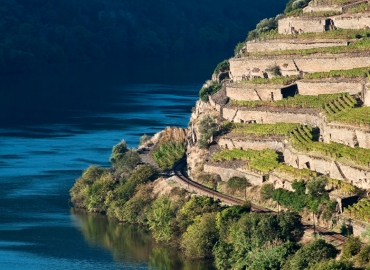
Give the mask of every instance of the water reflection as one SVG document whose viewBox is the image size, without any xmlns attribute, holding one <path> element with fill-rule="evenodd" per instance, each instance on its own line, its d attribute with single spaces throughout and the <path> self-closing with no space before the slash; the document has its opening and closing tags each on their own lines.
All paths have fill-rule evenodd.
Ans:
<svg viewBox="0 0 370 270">
<path fill-rule="evenodd" d="M 139 226 L 127 224 L 123 224 L 111 219 L 109 219 L 104 216 L 92 214 L 88 214 L 81 210 L 71 209 L 71 215 L 86 240 L 90 245 L 95 246 L 103 247 L 112 253 L 115 261 L 122 262 L 129 262 L 135 264 L 144 264 L 148 263 L 148 269 L 163 270 L 177 269 L 181 270 L 211 270 L 215 269 L 212 264 L 206 261 L 196 261 L 186 260 L 180 250 L 170 246 L 156 243 L 147 230 Z"/>
</svg>

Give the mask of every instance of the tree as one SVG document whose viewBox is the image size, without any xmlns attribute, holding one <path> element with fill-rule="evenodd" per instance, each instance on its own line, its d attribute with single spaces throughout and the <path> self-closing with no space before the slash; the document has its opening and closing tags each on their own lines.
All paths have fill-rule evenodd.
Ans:
<svg viewBox="0 0 370 270">
<path fill-rule="evenodd" d="M 272 198 L 274 190 L 274 185 L 272 184 L 264 184 L 261 188 L 260 193 L 262 197 L 264 200 L 268 200 L 268 199 Z"/>
<path fill-rule="evenodd" d="M 182 246 L 185 250 L 186 256 L 193 258 L 207 258 L 212 257 L 212 249 L 218 239 L 218 231 L 216 227 L 216 213 L 206 213 L 201 216 L 196 217 L 193 224 L 189 226 L 183 236 L 182 242 Z"/>
<path fill-rule="evenodd" d="M 353 256 L 359 253 L 361 249 L 361 242 L 359 237 L 349 236 L 344 245 L 342 249 L 342 252 L 341 259 L 345 259 L 343 260 L 349 259 Z"/>
<path fill-rule="evenodd" d="M 327 183 L 328 179 L 324 176 L 320 176 L 309 180 L 308 179 L 306 186 L 308 195 L 312 197 L 312 198 L 316 198 L 319 197 L 325 193 L 325 187 Z"/>
<path fill-rule="evenodd" d="M 329 260 L 325 260 L 320 262 L 313 265 L 309 268 L 306 270 L 353 270 L 355 269 L 350 262 L 346 261 L 336 261 L 335 259 L 331 259 Z"/>
<path fill-rule="evenodd" d="M 370 263 L 370 245 L 364 245 L 361 249 L 357 256 L 356 257 L 356 261 L 361 265 L 365 265 Z"/>
<path fill-rule="evenodd" d="M 198 128 L 201 135 L 201 137 L 199 141 L 199 146 L 202 148 L 206 148 L 208 145 L 208 141 L 210 140 L 217 130 L 217 126 L 218 127 L 215 121 L 211 116 L 207 115 L 205 115 L 200 121 L 198 125 Z"/>
<path fill-rule="evenodd" d="M 332 245 L 328 243 L 321 239 L 318 239 L 304 246 L 289 260 L 288 264 L 284 269 L 297 270 L 305 269 L 312 266 L 317 263 L 322 261 L 322 260 L 335 258 L 338 252 L 338 250 Z"/>
<path fill-rule="evenodd" d="M 126 140 L 122 140 L 121 142 L 116 145 L 112 148 L 112 153 L 110 158 L 110 162 L 114 165 L 121 159 L 122 159 L 123 155 L 129 150 L 125 141 Z"/>
<path fill-rule="evenodd" d="M 147 215 L 147 224 L 149 225 L 149 229 L 153 232 L 153 236 L 156 240 L 163 241 L 169 241 L 171 238 L 171 219 L 175 217 L 175 214 L 171 200 L 166 196 L 162 196 L 155 200 L 154 202 L 148 210 Z"/>
</svg>

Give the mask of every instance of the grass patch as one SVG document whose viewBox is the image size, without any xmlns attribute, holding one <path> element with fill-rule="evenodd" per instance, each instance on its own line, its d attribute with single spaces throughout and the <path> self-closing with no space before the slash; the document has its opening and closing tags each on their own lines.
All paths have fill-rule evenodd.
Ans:
<svg viewBox="0 0 370 270">
<path fill-rule="evenodd" d="M 308 73 L 304 75 L 304 79 L 312 79 L 333 78 L 358 78 L 360 77 L 365 78 L 369 76 L 370 72 L 370 67 L 366 67 L 364 68 L 356 68 L 348 70 L 332 70 L 329 72 L 320 72 Z"/>
<path fill-rule="evenodd" d="M 348 106 L 354 106 L 356 102 L 348 93 L 340 93 L 336 94 L 323 94 L 315 96 L 297 95 L 280 100 L 271 102 L 272 101 L 243 101 L 231 100 L 230 104 L 238 106 L 242 106 L 254 108 L 257 107 L 280 107 L 303 108 L 316 108 L 325 109 L 325 105 L 326 105 L 339 99 L 343 99 Z"/>
<path fill-rule="evenodd" d="M 167 169 L 172 168 L 175 162 L 181 159 L 185 153 L 185 143 L 167 142 L 163 143 L 162 143 L 153 151 L 152 156 L 154 160 L 158 165 L 161 169 Z"/>
<path fill-rule="evenodd" d="M 247 124 L 233 123 L 231 130 L 234 133 L 244 135 L 254 135 L 258 136 L 269 135 L 285 135 L 292 131 L 300 126 L 300 124 L 290 123 L 279 122 L 275 124 Z"/>
<path fill-rule="evenodd" d="M 272 150 L 268 149 L 261 150 L 261 151 L 249 149 L 247 150 L 234 149 L 230 150 L 228 149 L 224 149 L 214 155 L 212 159 L 214 161 L 224 161 L 239 160 L 248 161 L 246 168 L 250 170 L 255 170 L 262 173 L 267 173 L 274 169 L 278 166 L 278 156 L 276 152 Z"/>
<path fill-rule="evenodd" d="M 289 85 L 299 80 L 299 76 L 297 75 L 293 75 L 295 76 L 284 77 L 286 76 L 278 76 L 271 78 L 254 78 L 250 80 L 246 81 L 243 81 L 243 82 L 255 84 L 277 85 Z"/>
</svg>

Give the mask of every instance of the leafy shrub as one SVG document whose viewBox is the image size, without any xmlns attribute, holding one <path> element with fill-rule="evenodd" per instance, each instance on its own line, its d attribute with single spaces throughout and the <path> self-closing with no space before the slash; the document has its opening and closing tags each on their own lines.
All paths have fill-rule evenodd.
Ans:
<svg viewBox="0 0 370 270">
<path fill-rule="evenodd" d="M 211 138 L 216 133 L 217 129 L 217 124 L 214 119 L 210 116 L 209 115 L 205 115 L 200 121 L 198 125 L 198 129 L 200 134 L 201 134 L 201 138 L 198 140 L 198 144 L 200 148 L 205 148 L 208 146 L 208 142 Z"/>
<path fill-rule="evenodd" d="M 329 260 L 324 260 L 320 262 L 313 265 L 309 268 L 306 270 L 353 270 L 356 268 L 353 268 L 352 263 L 347 261 L 336 261 L 335 259 L 331 259 Z"/>
<path fill-rule="evenodd" d="M 356 261 L 361 265 L 365 265 L 370 263 L 370 245 L 364 245 L 361 249 L 356 258 Z"/>
<path fill-rule="evenodd" d="M 149 136 L 150 135 L 144 134 L 140 137 L 139 146 L 140 146 L 142 145 L 151 139 L 151 137 Z"/>
<path fill-rule="evenodd" d="M 200 90 L 199 95 L 200 99 L 204 102 L 207 102 L 209 100 L 208 96 L 214 94 L 220 90 L 222 86 L 222 85 L 217 82 L 212 81 L 209 86 L 204 87 Z"/>
<path fill-rule="evenodd" d="M 225 60 L 221 62 L 216 66 L 216 67 L 213 73 L 214 74 L 219 74 L 221 72 L 225 72 L 230 70 L 230 65 L 229 60 Z"/>
<path fill-rule="evenodd" d="M 326 259 L 333 259 L 337 255 L 338 251 L 332 244 L 326 243 L 323 239 L 318 239 L 304 246 L 296 253 L 292 257 L 288 262 L 288 267 L 285 266 L 285 269 L 296 270 L 300 270 L 308 268 L 312 266 L 317 263 Z"/>
<path fill-rule="evenodd" d="M 345 259 L 343 260 L 349 259 L 360 252 L 361 248 L 361 242 L 359 237 L 349 236 L 349 237 L 346 241 L 342 249 L 341 259 Z"/>
<path fill-rule="evenodd" d="M 266 18 L 262 20 L 257 24 L 255 29 L 249 32 L 248 35 L 247 40 L 254 40 L 260 37 L 263 33 L 268 32 L 272 30 L 277 29 L 278 25 L 278 21 L 281 17 L 281 15 L 277 15 L 276 17 L 268 18 L 269 19 Z"/>
<path fill-rule="evenodd" d="M 234 49 L 234 54 L 235 56 L 239 55 L 241 51 L 245 44 L 245 42 L 239 42 Z"/>
<path fill-rule="evenodd" d="M 217 228 L 216 227 L 216 213 L 206 213 L 201 216 L 195 217 L 194 222 L 187 229 L 183 236 L 181 244 L 185 251 L 185 256 L 192 258 L 208 258 L 212 257 L 212 249 L 219 237 Z"/>
<path fill-rule="evenodd" d="M 244 190 L 248 185 L 247 179 L 246 179 L 243 177 L 238 177 L 234 176 L 229 179 L 227 183 L 227 187 L 235 191 L 236 190 Z"/>
<path fill-rule="evenodd" d="M 172 201 L 166 196 L 162 196 L 155 200 L 154 202 L 150 207 L 147 212 L 147 222 L 149 229 L 153 232 L 153 236 L 156 240 L 163 241 L 169 241 L 171 238 L 171 220 L 175 217 L 175 213 Z"/>
<path fill-rule="evenodd" d="M 160 144 L 159 144 L 154 151 L 153 150 L 152 156 L 154 160 L 158 165 L 161 169 L 167 169 L 172 168 L 176 161 L 180 160 L 184 155 L 185 153 L 185 143 L 169 142 L 164 142 Z"/>
<path fill-rule="evenodd" d="M 110 158 L 110 162 L 114 165 L 118 162 L 129 149 L 128 150 L 127 144 L 124 139 L 121 142 L 116 145 L 112 148 L 112 153 Z"/>
<path fill-rule="evenodd" d="M 272 198 L 274 190 L 274 185 L 272 184 L 264 184 L 261 188 L 260 193 L 262 197 L 264 200 L 268 200 L 268 199 Z"/>
<path fill-rule="evenodd" d="M 279 66 L 275 65 L 270 65 L 266 68 L 266 72 L 270 73 L 274 76 L 281 76 L 281 71 Z"/>
</svg>

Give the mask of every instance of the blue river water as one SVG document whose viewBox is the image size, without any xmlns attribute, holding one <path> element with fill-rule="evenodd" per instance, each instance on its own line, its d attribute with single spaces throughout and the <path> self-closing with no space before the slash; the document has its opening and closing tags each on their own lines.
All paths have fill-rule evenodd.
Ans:
<svg viewBox="0 0 370 270">
<path fill-rule="evenodd" d="M 69 190 L 85 168 L 92 164 L 107 166 L 112 146 L 124 138 L 130 147 L 136 147 L 142 134 L 153 134 L 168 126 L 187 126 L 191 109 L 197 99 L 197 94 L 204 80 L 209 78 L 215 65 L 222 60 L 204 56 L 191 59 L 132 59 L 103 63 L 86 63 L 44 68 L 27 73 L 0 75 L 0 104 L 0 269 L 214 269 L 210 263 L 187 261 L 176 248 L 157 244 L 145 229 L 130 225 L 121 224 L 98 215 L 91 215 L 72 209 L 69 204 Z"/>
</svg>

